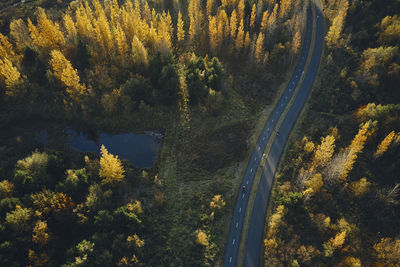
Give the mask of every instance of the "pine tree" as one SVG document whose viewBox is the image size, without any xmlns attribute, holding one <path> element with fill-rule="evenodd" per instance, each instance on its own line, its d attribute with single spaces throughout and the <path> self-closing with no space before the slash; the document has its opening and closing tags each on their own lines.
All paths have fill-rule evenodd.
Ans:
<svg viewBox="0 0 400 267">
<path fill-rule="evenodd" d="M 86 86 L 80 83 L 80 78 L 77 70 L 73 68 L 72 64 L 64 56 L 59 50 L 53 50 L 51 53 L 51 58 L 50 63 L 52 67 L 54 76 L 60 81 L 61 81 L 64 86 L 66 86 L 66 91 L 69 95 L 74 101 L 78 101 L 80 96 L 86 92 Z"/>
<path fill-rule="evenodd" d="M 282 19 L 287 16 L 290 11 L 291 11 L 292 3 L 293 0 L 281 0 L 280 5 L 280 11 L 279 15 L 280 19 Z"/>
<path fill-rule="evenodd" d="M 207 17 L 210 17 L 212 14 L 214 2 L 214 0 L 207 0 L 206 5 L 206 13 Z"/>
<path fill-rule="evenodd" d="M 396 135 L 394 131 L 392 131 L 383 139 L 379 145 L 378 144 L 377 150 L 374 155 L 375 158 L 382 156 L 388 149 L 389 147 L 392 143 L 393 142 Z"/>
<path fill-rule="evenodd" d="M 148 54 L 146 49 L 141 41 L 135 36 L 132 41 L 132 52 L 131 56 L 133 63 L 139 65 L 139 64 L 143 64 L 144 66 L 148 66 Z"/>
<path fill-rule="evenodd" d="M 122 64 L 123 65 L 124 65 L 125 59 L 127 54 L 129 50 L 129 46 L 127 42 L 126 36 L 122 28 L 118 22 L 116 29 L 115 38 L 117 45 L 118 50 L 118 54 L 121 60 Z"/>
<path fill-rule="evenodd" d="M 17 48 L 21 51 L 27 46 L 31 45 L 32 41 L 30 37 L 28 28 L 25 22 L 21 19 L 16 19 L 18 20 L 13 20 L 10 24 L 10 34 L 11 38 L 15 41 Z"/>
<path fill-rule="evenodd" d="M 39 47 L 46 49 L 46 53 L 50 49 L 58 49 L 62 48 L 65 44 L 65 39 L 63 33 L 61 32 L 57 23 L 53 23 L 52 21 L 48 19 L 43 9 L 38 16 L 38 23 L 37 27 L 32 23 L 30 19 L 28 19 L 28 27 L 34 44 Z"/>
<path fill-rule="evenodd" d="M 216 17 L 214 16 L 210 16 L 209 19 L 209 33 L 210 49 L 215 53 L 217 49 L 217 39 L 218 37 Z"/>
<path fill-rule="evenodd" d="M 347 148 L 348 154 L 344 166 L 343 170 L 341 174 L 341 178 L 344 180 L 347 178 L 348 174 L 352 169 L 355 162 L 359 153 L 361 153 L 364 147 L 365 143 L 367 139 L 372 133 L 371 126 L 370 122 L 366 122 L 361 128 L 357 134 L 352 141 L 351 145 Z"/>
<path fill-rule="evenodd" d="M 273 32 L 276 27 L 277 20 L 278 16 L 278 11 L 279 5 L 276 3 L 274 7 L 273 11 L 269 17 L 268 18 L 267 27 L 271 33 L 272 32 Z"/>
<path fill-rule="evenodd" d="M 244 44 L 244 25 L 243 18 L 240 22 L 240 26 L 239 26 L 236 39 L 235 44 L 236 49 L 239 51 L 241 50 Z"/>
<path fill-rule="evenodd" d="M 263 14 L 261 23 L 260 28 L 260 32 L 265 32 L 266 28 L 267 28 L 268 18 L 269 18 L 268 15 L 269 14 L 268 11 L 265 11 Z"/>
<path fill-rule="evenodd" d="M 256 4 L 253 4 L 251 13 L 250 22 L 250 27 L 251 29 L 254 28 L 256 17 L 256 8 L 257 10 Z"/>
<path fill-rule="evenodd" d="M 77 30 L 75 24 L 73 20 L 69 14 L 65 14 L 63 18 L 64 24 L 64 26 L 67 32 L 67 38 L 70 40 L 75 40 L 75 39 L 77 35 Z"/>
<path fill-rule="evenodd" d="M 244 0 L 239 0 L 239 2 L 237 7 L 238 13 L 237 11 L 238 15 L 238 20 L 241 21 L 239 20 L 244 20 L 245 10 L 245 5 Z"/>
<path fill-rule="evenodd" d="M 15 59 L 16 54 L 15 53 L 12 45 L 9 41 L 8 38 L 0 33 L 0 59 L 4 58 L 8 58 L 12 60 Z"/>
<path fill-rule="evenodd" d="M 5 85 L 7 89 L 6 91 L 6 95 L 10 96 L 14 96 L 16 93 L 14 89 L 14 87 L 18 85 L 22 82 L 21 77 L 21 75 L 17 68 L 13 66 L 12 62 L 6 58 L 2 58 L 4 59 L 0 59 L 0 81 L 4 82 Z"/>
<path fill-rule="evenodd" d="M 94 38 L 93 18 L 91 10 L 89 6 L 85 9 L 85 7 L 81 4 L 77 10 L 75 11 L 76 23 L 77 31 L 81 37 L 89 39 Z"/>
<path fill-rule="evenodd" d="M 249 32 L 246 32 L 244 43 L 244 48 L 247 49 L 249 48 L 251 40 L 250 41 L 250 37 Z"/>
<path fill-rule="evenodd" d="M 182 21 L 182 16 L 181 12 L 178 13 L 177 28 L 177 38 L 178 42 L 179 42 L 183 41 L 185 37 L 184 24 L 183 19 Z"/>
<path fill-rule="evenodd" d="M 261 32 L 260 32 L 257 39 L 255 47 L 254 56 L 256 62 L 260 64 L 263 63 L 264 57 L 264 34 Z"/>
<path fill-rule="evenodd" d="M 347 15 L 348 5 L 349 7 L 348 1 L 344 1 L 344 5 L 343 6 L 339 11 L 337 15 L 333 20 L 332 24 L 325 38 L 326 42 L 328 46 L 340 45 L 338 42 L 345 23 L 345 19 Z"/>
<path fill-rule="evenodd" d="M 335 144 L 335 138 L 329 135 L 324 138 L 321 138 L 321 143 L 317 148 L 314 153 L 312 163 L 312 168 L 315 169 L 320 166 L 325 166 L 331 159 L 334 152 Z"/>
<path fill-rule="evenodd" d="M 295 35 L 293 37 L 292 43 L 291 50 L 293 54 L 297 54 L 299 51 L 299 50 L 301 43 L 301 39 L 300 32 L 298 31 L 296 31 Z"/>
<path fill-rule="evenodd" d="M 112 186 L 116 185 L 116 184 L 121 182 L 125 176 L 124 174 L 125 172 L 123 168 L 122 164 L 119 158 L 118 157 L 113 155 L 108 152 L 104 145 L 102 145 L 100 151 L 101 151 L 100 166 L 99 175 L 102 179 L 102 183 L 103 185 L 108 184 Z"/>
<path fill-rule="evenodd" d="M 237 27 L 237 17 L 236 10 L 233 10 L 232 15 L 231 13 L 230 24 L 230 36 L 232 40 L 235 40 Z"/>
</svg>

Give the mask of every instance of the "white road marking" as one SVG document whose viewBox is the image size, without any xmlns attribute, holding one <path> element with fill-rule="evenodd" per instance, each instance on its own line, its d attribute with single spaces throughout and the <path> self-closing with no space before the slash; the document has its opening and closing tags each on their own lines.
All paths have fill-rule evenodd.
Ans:
<svg viewBox="0 0 400 267">
<path fill-rule="evenodd" d="M 232 258 L 231 256 L 229 261 L 231 264 Z"/>
<path fill-rule="evenodd" d="M 241 211 L 241 207 L 239 210 L 239 214 Z"/>
<path fill-rule="evenodd" d="M 238 221 L 236 224 L 236 228 L 238 228 Z"/>
<path fill-rule="evenodd" d="M 232 243 L 234 246 L 235 242 L 235 238 Z"/>
<path fill-rule="evenodd" d="M 248 185 L 249 182 L 247 180 L 246 184 Z"/>
<path fill-rule="evenodd" d="M 257 150 L 260 151 L 260 147 L 258 145 Z"/>
<path fill-rule="evenodd" d="M 274 122 L 274 120 L 271 121 Z"/>
<path fill-rule="evenodd" d="M 243 194 L 242 196 L 242 200 L 244 198 L 245 194 Z"/>
<path fill-rule="evenodd" d="M 252 173 L 253 172 L 253 168 L 251 168 L 250 172 Z"/>
</svg>

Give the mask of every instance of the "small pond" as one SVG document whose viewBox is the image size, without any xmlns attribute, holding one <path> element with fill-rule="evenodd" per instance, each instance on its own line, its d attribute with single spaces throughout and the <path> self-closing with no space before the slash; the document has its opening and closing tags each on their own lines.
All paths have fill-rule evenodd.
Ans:
<svg viewBox="0 0 400 267">
<path fill-rule="evenodd" d="M 162 134 L 151 132 L 145 132 L 142 134 L 137 134 L 129 133 L 110 135 L 112 134 L 102 133 L 94 138 L 90 138 L 82 133 L 73 130 L 69 128 L 66 129 L 69 144 L 71 148 L 83 152 L 94 152 L 99 154 L 101 145 L 103 144 L 109 152 L 115 155 L 118 155 L 120 159 L 125 159 L 132 163 L 135 167 L 144 168 L 152 167 L 155 163 L 161 146 L 160 141 Z"/>
</svg>

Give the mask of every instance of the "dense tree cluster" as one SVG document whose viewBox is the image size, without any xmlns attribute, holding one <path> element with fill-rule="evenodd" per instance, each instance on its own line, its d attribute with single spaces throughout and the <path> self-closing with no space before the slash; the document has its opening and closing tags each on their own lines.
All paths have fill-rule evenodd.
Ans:
<svg viewBox="0 0 400 267">
<path fill-rule="evenodd" d="M 95 128 L 132 129 L 132 125 L 157 127 L 164 130 L 172 159 L 163 154 L 162 165 L 149 170 L 136 171 L 126 162 L 109 152 L 106 147 L 101 147 L 101 157 L 78 155 L 65 148 L 63 142 L 26 151 L 21 148 L 26 140 L 18 136 L 7 144 L 0 143 L 0 233 L 0 265 L 65 266 L 215 266 L 220 261 L 224 245 L 223 234 L 225 215 L 231 202 L 225 177 L 231 178 L 231 166 L 245 158 L 245 139 L 250 131 L 249 114 L 257 113 L 267 102 L 272 101 L 277 89 L 275 85 L 298 55 L 308 0 L 173 0 L 87 0 L 65 1 L 38 1 L 44 6 L 65 7 L 65 10 L 47 9 L 30 9 L 26 17 L 19 15 L 6 26 L 1 19 L 0 48 L 0 125 L 10 125 L 30 119 L 79 123 Z M 198 182 L 202 185 L 193 193 L 188 193 L 184 188 Z M 244 79 L 235 77 L 248 74 L 259 76 L 261 80 Z M 156 169 L 165 166 L 171 170 L 155 175 Z M 33 0 L 20 8 L 33 5 Z M 180 141 L 172 144 L 177 137 Z"/>
<path fill-rule="evenodd" d="M 265 241 L 265 265 L 314 266 L 318 265 L 341 266 L 396 266 L 400 264 L 399 252 L 399 195 L 400 123 L 399 92 L 395 88 L 400 76 L 399 70 L 398 19 L 399 2 L 389 1 L 384 5 L 379 1 L 335 1 L 325 0 L 324 11 L 331 23 L 325 39 L 328 54 L 321 72 L 321 79 L 312 93 L 312 105 L 301 128 L 306 129 L 307 136 L 291 145 L 278 177 L 273 200 L 273 213 L 268 219 L 267 233 Z"/>
<path fill-rule="evenodd" d="M 273 55 L 279 53 L 283 56 L 286 50 L 290 56 L 296 55 L 300 44 L 301 20 L 304 15 L 304 4 L 302 0 L 265 1 L 256 1 L 233 0 L 218 2 L 197 0 L 178 2 L 171 6 L 162 1 L 150 8 L 149 1 L 129 0 L 122 3 L 115 0 L 102 3 L 98 0 L 71 2 L 67 11 L 53 19 L 42 9 L 37 10 L 35 17 L 26 20 L 18 19 L 10 23 L 9 37 L 0 34 L 0 71 L 1 101 L 17 111 L 19 107 L 11 104 L 18 100 L 43 116 L 49 116 L 45 109 L 54 111 L 50 114 L 64 116 L 65 111 L 68 116 L 84 115 L 88 118 L 102 112 L 107 115 L 118 113 L 129 113 L 135 108 L 163 104 L 169 106 L 177 106 L 183 96 L 180 89 L 182 79 L 193 80 L 193 59 L 189 56 L 173 57 L 177 53 L 209 54 L 225 59 L 233 58 L 262 65 L 276 63 Z M 201 75 L 201 68 L 209 70 L 214 73 L 206 73 L 203 89 L 189 87 L 187 96 L 192 104 L 214 102 L 213 92 L 221 90 L 224 71 L 218 59 L 203 60 L 206 67 L 198 66 Z M 33 106 L 39 97 L 47 99 L 49 105 Z"/>
</svg>

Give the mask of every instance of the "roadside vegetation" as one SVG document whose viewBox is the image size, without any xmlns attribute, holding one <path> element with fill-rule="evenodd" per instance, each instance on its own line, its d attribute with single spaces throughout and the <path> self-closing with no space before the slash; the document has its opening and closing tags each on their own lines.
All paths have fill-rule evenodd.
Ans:
<svg viewBox="0 0 400 267">
<path fill-rule="evenodd" d="M 0 124 L 1 128 L 0 155 L 0 266 L 215 266 L 221 263 L 227 227 L 241 169 L 247 154 L 247 142 L 263 109 L 274 101 L 279 87 L 296 58 L 300 48 L 307 1 L 272 0 L 174 1 L 49 1 L 28 1 L 1 13 L 0 55 Z M 140 169 L 108 152 L 107 147 L 101 147 L 101 157 L 93 153 L 79 153 L 68 148 L 65 126 L 72 126 L 89 133 L 157 130 L 164 133 L 163 146 L 157 164 L 151 169 Z M 34 137 L 44 128 L 49 136 L 47 144 L 40 144 Z"/>
<path fill-rule="evenodd" d="M 271 215 L 267 219 L 265 241 L 265 266 L 400 266 L 400 213 L 400 177 L 400 97 L 398 86 L 400 79 L 400 63 L 399 44 L 400 38 L 399 1 L 393 1 L 353 1 L 350 6 L 347 1 L 333 1 L 325 0 L 324 11 L 330 23 L 326 37 L 325 55 L 318 79 L 309 101 L 309 105 L 281 164 L 274 189 Z"/>
</svg>

